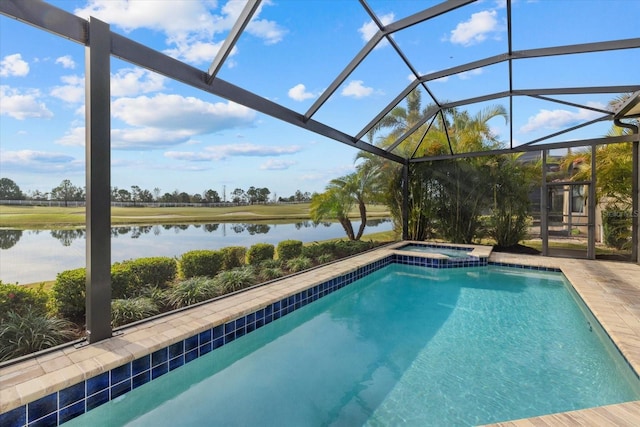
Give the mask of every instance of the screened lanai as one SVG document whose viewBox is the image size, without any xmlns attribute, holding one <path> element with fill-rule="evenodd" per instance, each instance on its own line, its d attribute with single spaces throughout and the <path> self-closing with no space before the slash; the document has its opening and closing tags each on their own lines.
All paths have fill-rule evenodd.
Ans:
<svg viewBox="0 0 640 427">
<path fill-rule="evenodd" d="M 599 2 L 600 14 L 584 14 L 576 2 L 561 2 L 567 14 L 548 14 L 548 2 L 500 1 L 491 3 L 469 0 L 392 2 L 379 0 L 320 2 L 285 1 L 277 5 L 281 14 L 291 20 L 306 20 L 308 34 L 290 34 L 291 44 L 266 43 L 271 53 L 254 59 L 240 72 L 234 65 L 237 54 L 255 43 L 256 34 L 273 22 L 270 18 L 271 4 L 257 0 L 236 2 L 214 48 L 200 52 L 209 59 L 205 66 L 188 55 L 144 43 L 122 23 L 111 25 L 118 18 L 107 9 L 73 9 L 71 2 L 5 0 L 0 3 L 3 20 L 14 19 L 84 48 L 85 128 L 87 216 L 88 328 L 91 342 L 110 337 L 108 288 L 110 279 L 110 224 L 109 207 L 113 150 L 112 106 L 114 64 L 123 62 L 184 84 L 200 99 L 221 99 L 242 106 L 266 118 L 309 132 L 336 144 L 336 154 L 340 145 L 374 156 L 402 165 L 404 180 L 403 236 L 407 236 L 408 220 L 409 178 L 418 165 L 435 161 L 525 152 L 529 158 L 546 163 L 556 153 L 620 143 L 633 143 L 632 222 L 632 260 L 637 262 L 639 249 L 638 204 L 640 187 L 637 119 L 640 115 L 640 83 L 634 70 L 640 63 L 640 39 L 637 24 L 622 22 L 606 34 L 588 31 L 607 15 L 620 16 L 620 11 L 639 4 L 626 2 Z M 455 129 L 443 118 L 455 108 L 473 115 L 496 105 L 506 112 L 500 122 L 493 122 L 497 142 L 488 150 L 455 144 Z M 594 177 L 579 184 L 591 192 L 584 207 L 588 240 L 586 258 L 594 259 L 596 203 Z M 385 126 L 401 108 L 409 110 L 416 99 L 423 106 L 410 124 L 399 131 Z M 539 216 L 543 253 L 548 255 L 549 217 Z M 445 151 L 425 150 L 425 142 L 438 130 Z M 542 194 L 576 183 L 557 182 L 547 187 L 543 180 Z M 549 210 L 547 197 L 540 197 L 540 212 Z M 320 9 L 329 18 L 325 23 L 314 18 Z M 184 50 L 198 41 L 181 40 Z M 443 41 L 449 44 L 446 50 L 432 48 Z M 359 103 L 362 96 L 373 92 L 377 95 Z M 623 130 L 607 136 L 613 126 Z M 271 76 L 283 69 L 281 80 Z M 289 90 L 289 98 L 275 95 Z M 553 28 L 563 27 L 562 37 Z M 373 88 L 384 83 L 385 91 Z"/>
</svg>

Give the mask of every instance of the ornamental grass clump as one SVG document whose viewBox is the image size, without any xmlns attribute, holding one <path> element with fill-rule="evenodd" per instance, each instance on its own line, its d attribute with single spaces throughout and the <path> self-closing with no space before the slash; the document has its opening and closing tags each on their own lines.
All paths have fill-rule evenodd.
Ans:
<svg viewBox="0 0 640 427">
<path fill-rule="evenodd" d="M 112 326 L 117 327 L 153 316 L 159 312 L 159 308 L 155 303 L 153 299 L 146 297 L 136 297 L 138 298 L 124 299 L 116 299 L 111 301 L 111 310 Z"/>
<path fill-rule="evenodd" d="M 213 298 L 221 294 L 221 288 L 214 279 L 206 277 L 193 277 L 177 283 L 167 289 L 165 294 L 167 303 L 171 308 L 175 309 L 189 306 L 199 302 L 205 301 Z"/>
<path fill-rule="evenodd" d="M 244 267 L 236 268 L 229 270 L 220 272 L 215 279 L 218 284 L 224 291 L 226 293 L 237 291 L 248 287 L 256 283 L 256 278 L 255 269 L 249 265 Z"/>
<path fill-rule="evenodd" d="M 298 256 L 298 257 L 288 260 L 286 264 L 288 270 L 292 272 L 299 272 L 311 268 L 313 265 L 312 261 L 310 258 L 303 256 Z"/>
<path fill-rule="evenodd" d="M 12 311 L 5 313 L 0 328 L 0 361 L 5 361 L 62 344 L 79 336 L 74 324 L 64 319 L 50 317 L 36 309 L 28 309 L 21 313 L 17 313 Z"/>
</svg>

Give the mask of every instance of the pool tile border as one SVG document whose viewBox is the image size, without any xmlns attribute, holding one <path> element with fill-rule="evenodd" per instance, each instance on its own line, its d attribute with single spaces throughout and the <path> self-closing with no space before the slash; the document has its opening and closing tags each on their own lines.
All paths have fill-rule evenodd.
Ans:
<svg viewBox="0 0 640 427">
<path fill-rule="evenodd" d="M 486 258 L 437 259 L 391 252 L 386 256 L 338 276 L 327 280 L 269 304 L 257 310 L 215 326 L 107 371 L 8 411 L 0 415 L 0 425 L 10 427 L 53 425 L 59 425 L 122 395 L 187 363 L 198 358 L 312 302 L 348 285 L 359 279 L 393 263 L 434 268 L 458 268 L 462 267 L 495 266 L 553 272 L 563 272 L 560 268 L 542 265 L 531 265 L 512 262 L 490 261 Z"/>
</svg>

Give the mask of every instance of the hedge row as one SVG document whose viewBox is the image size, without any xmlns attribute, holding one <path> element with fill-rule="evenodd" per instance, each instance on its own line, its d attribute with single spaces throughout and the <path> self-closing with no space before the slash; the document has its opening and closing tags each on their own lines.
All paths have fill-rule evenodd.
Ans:
<svg viewBox="0 0 640 427">
<path fill-rule="evenodd" d="M 348 241 L 325 242 L 304 246 L 301 241 L 285 240 L 278 244 L 277 249 L 271 244 L 263 243 L 255 244 L 248 249 L 238 246 L 228 247 L 218 250 L 195 250 L 184 253 L 179 259 L 164 257 L 143 258 L 113 264 L 111 268 L 112 300 L 119 300 L 145 298 L 156 290 L 168 289 L 170 284 L 174 284 L 178 276 L 185 280 L 204 277 L 213 278 L 224 272 L 233 271 L 228 279 L 238 280 L 239 274 L 238 269 L 246 266 L 263 267 L 273 271 L 265 271 L 263 278 L 269 273 L 280 273 L 283 266 L 292 271 L 299 271 L 331 260 L 356 254 L 373 247 L 374 242 Z M 52 307 L 57 314 L 79 324 L 84 323 L 85 305 L 86 272 L 84 268 L 62 271 L 58 275 L 52 289 Z M 131 309 L 120 303 L 123 313 Z"/>
</svg>

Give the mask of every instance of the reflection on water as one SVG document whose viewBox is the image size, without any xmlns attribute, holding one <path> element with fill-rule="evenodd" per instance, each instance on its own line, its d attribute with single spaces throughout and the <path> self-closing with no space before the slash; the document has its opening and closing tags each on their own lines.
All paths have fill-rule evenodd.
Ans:
<svg viewBox="0 0 640 427">
<path fill-rule="evenodd" d="M 229 246 L 243 246 L 248 247 L 256 243 L 270 243 L 274 245 L 283 240 L 294 239 L 306 242 L 318 241 L 345 236 L 345 232 L 338 223 L 315 223 L 310 220 L 282 224 L 248 223 L 170 224 L 120 226 L 111 228 L 111 242 L 112 262 L 142 257 L 159 256 L 178 257 L 189 250 L 200 249 L 217 249 Z M 86 230 L 82 228 L 57 230 L 0 230 L 0 278 L 3 282 L 16 283 L 28 283 L 55 279 L 56 274 L 67 269 L 85 266 L 85 246 Z M 367 221 L 367 233 L 387 231 L 392 229 L 391 221 L 384 219 Z M 353 222 L 354 229 L 359 226 L 359 222 Z"/>
</svg>

